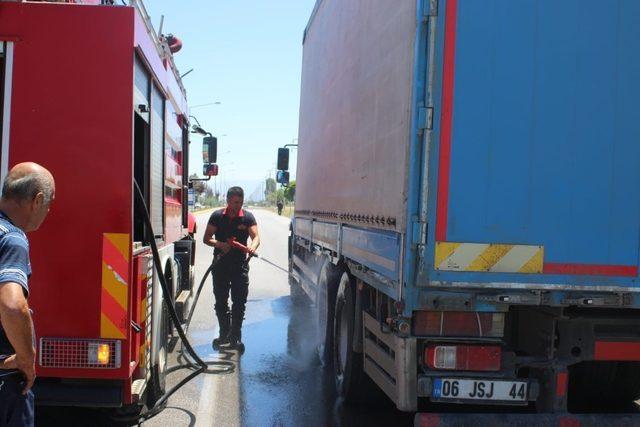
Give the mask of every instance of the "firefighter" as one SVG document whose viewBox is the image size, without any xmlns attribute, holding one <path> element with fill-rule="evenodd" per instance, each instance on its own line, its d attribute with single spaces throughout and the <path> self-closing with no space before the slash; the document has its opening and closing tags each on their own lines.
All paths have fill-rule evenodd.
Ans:
<svg viewBox="0 0 640 427">
<path fill-rule="evenodd" d="M 215 211 L 210 217 L 203 239 L 204 243 L 215 248 L 214 253 L 216 264 L 213 273 L 213 282 L 215 301 L 215 310 L 220 329 L 219 337 L 213 340 L 213 347 L 218 348 L 222 345 L 228 344 L 233 348 L 243 348 L 241 337 L 241 330 L 244 316 L 249 284 L 249 269 L 247 255 L 241 251 L 230 246 L 227 242 L 229 238 L 234 238 L 240 243 L 246 246 L 248 238 L 252 238 L 249 248 L 250 253 L 254 253 L 260 243 L 257 224 L 253 214 L 242 209 L 244 194 L 242 187 L 230 187 L 227 193 L 227 204 L 226 208 Z M 228 303 L 229 293 L 231 293 L 232 305 L 230 314 Z"/>
<path fill-rule="evenodd" d="M 31 268 L 29 260 L 29 245 L 25 233 L 37 230 L 44 220 L 55 195 L 55 184 L 52 174 L 41 166 L 34 163 L 22 163 L 15 166 L 8 174 L 2 186 L 2 195 L 0 199 L 0 426 L 32 426 L 34 422 L 34 398 L 31 389 L 35 379 L 35 345 L 33 325 L 27 299 L 29 292 L 28 279 L 31 274 Z"/>
</svg>

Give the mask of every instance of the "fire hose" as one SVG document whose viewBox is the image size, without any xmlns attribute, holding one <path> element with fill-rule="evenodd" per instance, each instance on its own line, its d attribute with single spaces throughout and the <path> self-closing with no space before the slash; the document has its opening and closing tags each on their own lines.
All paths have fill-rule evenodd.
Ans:
<svg viewBox="0 0 640 427">
<path fill-rule="evenodd" d="M 177 332 L 185 350 L 184 355 L 187 362 L 168 369 L 166 373 L 184 369 L 190 369 L 194 371 L 180 381 L 155 402 L 154 406 L 146 412 L 141 414 L 136 420 L 139 424 L 157 415 L 164 409 L 169 398 L 181 388 L 200 374 L 227 374 L 233 372 L 236 364 L 227 360 L 205 361 L 196 353 L 186 335 L 189 327 L 202 290 L 208 276 L 213 273 L 216 265 L 220 258 L 215 258 L 205 273 L 199 285 L 186 321 L 183 328 L 173 304 L 171 292 L 161 267 L 161 262 L 157 245 L 153 237 L 148 240 L 152 250 L 153 262 L 162 291 L 163 301 L 166 305 L 170 319 Z M 148 209 L 138 183 L 134 180 L 135 193 L 137 202 L 149 236 L 155 236 L 152 226 Z M 235 238 L 230 238 L 227 242 L 230 246 L 248 255 L 247 263 L 252 258 L 257 258 L 288 274 L 288 271 L 274 263 L 260 256 L 252 250 L 238 242 Z"/>
<path fill-rule="evenodd" d="M 214 270 L 215 262 L 208 268 L 200 283 L 198 292 L 192 306 L 185 328 L 183 328 L 173 304 L 171 292 L 163 274 L 159 252 L 155 240 L 152 236 L 149 240 L 153 257 L 153 261 L 162 290 L 163 300 L 167 307 L 170 319 L 178 334 L 187 356 L 187 362 L 168 370 L 189 369 L 194 370 L 174 386 L 155 402 L 154 406 L 137 418 L 137 422 L 141 423 L 159 414 L 166 406 L 167 400 L 177 391 L 200 374 L 225 374 L 233 372 L 236 366 L 233 362 L 221 360 L 213 361 L 204 361 L 196 352 L 185 334 L 187 330 L 202 288 L 208 276 Z M 134 180 L 136 199 L 149 235 L 155 236 L 146 204 L 138 183 Z"/>
</svg>

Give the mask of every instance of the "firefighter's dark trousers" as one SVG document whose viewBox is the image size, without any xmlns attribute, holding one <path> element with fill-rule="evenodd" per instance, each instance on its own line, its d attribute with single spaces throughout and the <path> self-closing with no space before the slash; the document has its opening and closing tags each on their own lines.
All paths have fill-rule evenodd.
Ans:
<svg viewBox="0 0 640 427">
<path fill-rule="evenodd" d="M 231 311 L 232 329 L 237 328 L 238 332 L 241 327 L 244 316 L 249 284 L 249 267 L 247 263 L 226 263 L 220 260 L 215 267 L 213 277 L 213 282 L 215 301 L 215 311 L 219 319 L 224 316 L 228 316 L 229 310 L 228 301 L 230 292 L 231 294 L 232 306 Z"/>
</svg>

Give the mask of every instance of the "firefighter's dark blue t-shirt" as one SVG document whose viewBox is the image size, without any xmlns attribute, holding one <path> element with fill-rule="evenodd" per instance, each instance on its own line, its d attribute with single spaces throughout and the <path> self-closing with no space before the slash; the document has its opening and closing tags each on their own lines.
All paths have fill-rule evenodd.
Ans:
<svg viewBox="0 0 640 427">
<path fill-rule="evenodd" d="M 0 212 L 0 285 L 11 282 L 16 283 L 22 286 L 26 297 L 29 293 L 28 280 L 31 274 L 31 267 L 29 257 L 29 246 L 27 238 L 24 232 L 20 229 L 12 224 L 8 217 L 2 212 Z M 10 343 L 0 322 L 0 359 L 1 359 L 16 352 Z"/>
<path fill-rule="evenodd" d="M 252 213 L 245 210 L 240 210 L 239 215 L 232 219 L 227 214 L 225 209 L 221 209 L 212 213 L 208 223 L 216 227 L 215 239 L 226 243 L 230 237 L 234 237 L 240 243 L 246 246 L 249 235 L 248 231 L 251 226 L 256 225 L 256 220 Z M 221 261 L 225 262 L 230 262 L 241 263 L 246 259 L 246 255 L 238 249 L 233 249 L 227 254 L 221 257 Z M 215 248 L 214 255 L 221 255 L 221 250 Z"/>
</svg>

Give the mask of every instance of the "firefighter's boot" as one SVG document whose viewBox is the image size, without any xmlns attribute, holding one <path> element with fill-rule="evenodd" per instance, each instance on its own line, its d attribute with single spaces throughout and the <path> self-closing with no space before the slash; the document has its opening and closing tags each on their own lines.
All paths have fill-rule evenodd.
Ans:
<svg viewBox="0 0 640 427">
<path fill-rule="evenodd" d="M 243 321 L 244 315 L 243 313 L 235 313 L 232 317 L 231 331 L 229 339 L 230 348 L 237 349 L 239 353 L 244 353 L 245 347 L 241 340 L 242 336 L 241 330 Z"/>
<path fill-rule="evenodd" d="M 217 316 L 219 324 L 219 336 L 212 341 L 212 347 L 217 350 L 221 346 L 230 343 L 230 318 L 229 313 L 225 312 L 226 313 L 218 314 Z"/>
</svg>

